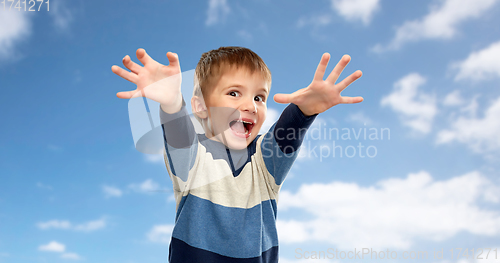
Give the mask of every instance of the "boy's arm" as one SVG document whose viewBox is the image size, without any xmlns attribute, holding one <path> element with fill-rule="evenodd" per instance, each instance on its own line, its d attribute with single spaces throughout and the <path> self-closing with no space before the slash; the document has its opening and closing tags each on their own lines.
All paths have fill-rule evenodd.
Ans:
<svg viewBox="0 0 500 263">
<path fill-rule="evenodd" d="M 361 71 L 357 71 L 352 74 L 337 84 L 335 83 L 343 70 L 350 61 L 350 57 L 346 55 L 342 58 L 329 75 L 326 80 L 322 80 L 331 55 L 324 53 L 318 66 L 313 80 L 310 85 L 291 94 L 276 94 L 273 99 L 279 103 L 291 103 L 285 109 L 279 119 L 264 136 L 261 146 L 264 161 L 268 170 L 274 178 L 277 185 L 281 184 L 298 155 L 298 151 L 307 130 L 318 114 L 323 112 L 336 105 L 342 103 L 358 103 L 364 100 L 362 97 L 343 97 L 339 95 L 344 89 L 356 80 L 362 76 Z"/>
<path fill-rule="evenodd" d="M 141 66 L 132 61 L 128 55 L 123 58 L 123 64 L 130 72 L 116 65 L 112 66 L 112 71 L 119 76 L 137 85 L 136 91 L 118 92 L 117 97 L 125 99 L 129 99 L 137 97 L 145 97 L 160 103 L 160 117 L 165 139 L 181 148 L 191 145 L 187 141 L 191 142 L 194 136 L 194 129 L 186 110 L 181 91 L 181 86 L 182 78 L 178 56 L 177 54 L 170 52 L 166 53 L 169 61 L 169 66 L 163 65 L 151 58 L 143 48 L 136 51 L 137 58 L 145 66 Z M 167 129 L 169 132 L 165 133 Z"/>
<path fill-rule="evenodd" d="M 283 111 L 279 119 L 278 119 L 264 136 L 261 146 L 261 150 L 264 162 L 268 171 L 274 178 L 276 184 L 281 185 L 293 163 L 297 157 L 299 148 L 303 141 L 306 132 L 315 119 L 317 115 L 305 116 L 296 104 L 290 103 Z"/>
<path fill-rule="evenodd" d="M 174 148 L 178 149 L 190 147 L 193 145 L 196 139 L 196 133 L 192 122 L 188 112 L 186 108 L 186 103 L 182 97 L 180 109 L 172 113 L 171 113 L 163 107 L 160 107 L 160 118 L 162 126 L 164 137 L 164 141 Z"/>
<path fill-rule="evenodd" d="M 117 93 L 117 98 L 128 99 L 139 97 L 146 97 L 160 103 L 160 118 L 163 132 L 164 146 L 167 157 L 166 161 L 172 180 L 176 176 L 186 182 L 189 170 L 194 162 L 197 150 L 196 135 L 193 125 L 185 108 L 185 103 L 182 97 L 181 88 L 182 77 L 178 55 L 169 51 L 166 55 L 169 61 L 169 66 L 163 65 L 151 58 L 143 48 L 136 51 L 137 58 L 145 66 L 141 66 L 132 61 L 128 55 L 123 58 L 123 64 L 130 72 L 116 65 L 112 66 L 112 71 L 119 76 L 137 85 L 137 90 Z M 175 181 L 173 186 L 176 187 Z"/>
<path fill-rule="evenodd" d="M 166 157 L 165 161 L 175 189 L 181 191 L 184 187 L 174 178 L 178 178 L 185 182 L 186 182 L 188 178 L 189 172 L 194 165 L 198 149 L 198 138 L 193 124 L 186 108 L 186 103 L 182 97 L 182 105 L 179 111 L 172 113 L 165 112 L 165 111 L 161 106 L 159 111 L 163 133 L 164 145 Z"/>
<path fill-rule="evenodd" d="M 304 138 L 305 134 L 307 130 L 313 122 L 318 114 L 316 114 L 309 116 L 304 115 L 298 106 L 292 103 L 285 108 L 280 117 L 276 123 L 274 127 L 273 134 L 277 144 L 282 152 L 286 154 L 292 153 L 298 150 Z"/>
</svg>

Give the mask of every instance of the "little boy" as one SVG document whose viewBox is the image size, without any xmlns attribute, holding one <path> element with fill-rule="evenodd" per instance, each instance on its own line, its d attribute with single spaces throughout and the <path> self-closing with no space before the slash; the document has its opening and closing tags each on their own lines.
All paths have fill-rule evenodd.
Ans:
<svg viewBox="0 0 500 263">
<path fill-rule="evenodd" d="M 195 84 L 191 105 L 196 118 L 201 124 L 206 134 L 196 134 L 180 90 L 180 67 L 177 54 L 168 52 L 169 66 L 164 66 L 155 61 L 141 48 L 136 53 L 144 67 L 132 62 L 127 55 L 122 61 L 131 73 L 117 66 L 112 66 L 112 71 L 123 78 L 137 84 L 137 90 L 117 93 L 118 98 L 132 98 L 140 94 L 160 103 L 160 116 L 164 137 L 164 157 L 167 170 L 173 183 L 176 205 L 176 217 L 169 250 L 169 262 L 188 262 L 219 263 L 224 262 L 278 262 L 278 238 L 276 224 L 278 192 L 297 155 L 306 131 L 317 115 L 340 103 L 357 103 L 363 101 L 361 97 L 341 97 L 340 92 L 362 75 L 359 70 L 335 85 L 338 77 L 350 60 L 350 56 L 344 56 L 324 81 L 323 77 L 329 60 L 329 54 L 325 53 L 318 66 L 313 80 L 310 85 L 291 94 L 276 94 L 273 99 L 279 103 L 289 103 L 279 118 L 264 135 L 257 134 L 265 121 L 271 82 L 271 73 L 261 58 L 250 49 L 239 47 L 222 47 L 203 54 L 195 70 Z M 167 87 L 159 88 L 156 82 L 168 77 L 172 78 Z"/>
</svg>

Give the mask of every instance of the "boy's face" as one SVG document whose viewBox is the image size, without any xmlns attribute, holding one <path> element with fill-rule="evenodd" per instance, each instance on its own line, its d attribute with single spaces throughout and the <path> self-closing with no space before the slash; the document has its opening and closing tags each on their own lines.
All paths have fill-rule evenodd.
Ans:
<svg viewBox="0 0 500 263">
<path fill-rule="evenodd" d="M 219 80 L 214 86 L 205 101 L 208 111 L 209 120 L 208 124 L 215 136 L 207 130 L 207 137 L 225 144 L 228 148 L 235 149 L 244 149 L 255 139 L 266 117 L 267 109 L 267 99 L 269 95 L 269 85 L 259 72 L 251 73 L 246 67 L 231 67 L 223 73 Z"/>
</svg>

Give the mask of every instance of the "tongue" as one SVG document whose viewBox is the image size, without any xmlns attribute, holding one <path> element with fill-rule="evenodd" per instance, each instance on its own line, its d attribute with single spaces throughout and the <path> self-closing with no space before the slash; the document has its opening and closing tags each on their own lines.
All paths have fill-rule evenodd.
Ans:
<svg viewBox="0 0 500 263">
<path fill-rule="evenodd" d="M 245 128 L 243 123 L 241 122 L 235 122 L 231 127 L 233 130 L 239 133 L 245 133 Z"/>
</svg>

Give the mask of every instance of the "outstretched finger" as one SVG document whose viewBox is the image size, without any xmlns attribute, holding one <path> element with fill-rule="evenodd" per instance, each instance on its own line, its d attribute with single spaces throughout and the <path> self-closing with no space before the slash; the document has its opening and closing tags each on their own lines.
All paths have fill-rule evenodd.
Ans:
<svg viewBox="0 0 500 263">
<path fill-rule="evenodd" d="M 327 81 L 331 83 L 335 83 L 342 72 L 347 65 L 350 61 L 351 57 L 348 55 L 344 55 L 337 64 L 330 74 L 326 80 Z"/>
<path fill-rule="evenodd" d="M 122 63 L 123 61 L 124 66 L 133 72 L 137 74 L 139 74 L 138 73 L 142 67 L 136 63 L 131 60 L 130 55 L 129 57 L 128 55 L 124 57 Z"/>
<path fill-rule="evenodd" d="M 358 96 L 359 97 L 341 97 L 341 101 L 340 103 L 346 104 L 350 104 L 362 102 L 364 99 L 362 97 Z"/>
<path fill-rule="evenodd" d="M 167 54 L 166 55 L 169 61 L 169 65 L 172 66 L 176 67 L 180 67 L 178 56 L 178 54 L 171 52 L 167 52 Z"/>
<path fill-rule="evenodd" d="M 344 79 L 339 83 L 335 86 L 339 88 L 339 92 L 343 91 L 344 89 L 362 76 L 362 72 L 359 70 L 356 71 L 349 76 Z"/>
<path fill-rule="evenodd" d="M 149 63 L 154 60 L 146 53 L 146 52 L 143 48 L 139 48 L 136 52 L 136 55 L 140 62 L 144 65 L 148 64 Z"/>
<path fill-rule="evenodd" d="M 314 80 L 321 81 L 322 81 L 330 58 L 330 54 L 328 53 L 324 53 L 319 63 L 314 76 Z"/>
<path fill-rule="evenodd" d="M 282 94 L 278 93 L 280 94 L 275 94 L 273 98 L 275 102 L 285 104 L 291 103 L 293 100 L 293 94 Z"/>
<path fill-rule="evenodd" d="M 135 84 L 137 83 L 138 77 L 137 75 L 131 72 L 127 71 L 120 67 L 115 65 L 114 64 L 111 68 L 112 72 L 121 77 Z"/>
</svg>

